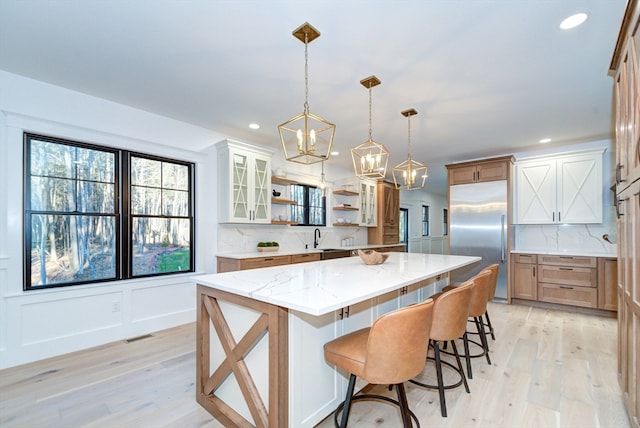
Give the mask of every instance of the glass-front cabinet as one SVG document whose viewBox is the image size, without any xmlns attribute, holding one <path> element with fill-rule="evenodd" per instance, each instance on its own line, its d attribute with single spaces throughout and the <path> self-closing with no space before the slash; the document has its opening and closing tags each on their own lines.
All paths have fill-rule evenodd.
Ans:
<svg viewBox="0 0 640 428">
<path fill-rule="evenodd" d="M 359 226 L 375 227 L 377 224 L 376 207 L 377 209 L 377 202 L 376 181 L 361 180 L 359 183 L 360 208 L 359 215 Z"/>
<path fill-rule="evenodd" d="M 225 140 L 217 144 L 218 160 L 219 195 L 219 212 L 220 222 L 235 223 L 271 223 L 271 162 L 272 152 L 258 147 L 229 140 Z"/>
</svg>

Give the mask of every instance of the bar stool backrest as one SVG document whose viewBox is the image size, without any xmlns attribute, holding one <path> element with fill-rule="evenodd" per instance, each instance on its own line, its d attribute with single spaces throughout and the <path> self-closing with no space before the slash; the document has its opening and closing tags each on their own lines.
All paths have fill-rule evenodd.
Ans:
<svg viewBox="0 0 640 428">
<path fill-rule="evenodd" d="M 433 313 L 433 322 L 430 337 L 433 340 L 443 341 L 454 340 L 463 335 L 466 329 L 470 305 L 472 297 L 474 284 L 473 281 L 469 280 L 446 292 L 439 294 L 435 301 Z"/>
<path fill-rule="evenodd" d="M 364 378 L 371 383 L 378 384 L 398 384 L 406 381 L 416 376 L 423 371 L 426 361 L 429 337 L 432 323 L 433 309 L 434 304 L 431 298 L 421 303 L 405 307 L 383 315 L 375 321 L 371 327 L 368 338 L 364 367 Z"/>
<path fill-rule="evenodd" d="M 499 270 L 499 265 L 497 264 L 493 264 L 482 270 L 485 271 L 490 271 L 492 275 L 492 276 L 490 280 L 491 286 L 489 290 L 488 297 L 488 301 L 494 300 L 495 296 L 496 288 Z"/>
<path fill-rule="evenodd" d="M 474 284 L 474 289 L 468 316 L 473 317 L 478 317 L 484 315 L 487 306 L 489 291 L 491 287 L 492 272 L 487 270 L 483 270 L 475 276 L 470 279 Z"/>
</svg>

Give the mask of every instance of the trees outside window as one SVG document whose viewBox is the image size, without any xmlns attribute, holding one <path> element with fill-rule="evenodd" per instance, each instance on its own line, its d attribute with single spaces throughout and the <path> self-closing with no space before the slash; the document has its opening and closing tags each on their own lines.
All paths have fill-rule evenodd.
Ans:
<svg viewBox="0 0 640 428">
<path fill-rule="evenodd" d="M 25 289 L 32 289 L 125 279 L 136 277 L 193 271 L 193 186 L 194 164 L 26 133 L 25 138 Z"/>
<path fill-rule="evenodd" d="M 291 199 L 297 202 L 297 205 L 291 205 L 291 220 L 300 225 L 321 226 L 325 226 L 326 222 L 326 199 L 322 194 L 322 190 L 313 186 L 301 184 L 292 184 L 290 189 Z"/>
</svg>

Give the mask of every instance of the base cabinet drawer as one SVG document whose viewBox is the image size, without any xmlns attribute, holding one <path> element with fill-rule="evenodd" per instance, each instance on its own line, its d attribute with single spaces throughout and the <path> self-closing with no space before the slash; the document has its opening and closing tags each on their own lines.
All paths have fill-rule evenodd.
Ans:
<svg viewBox="0 0 640 428">
<path fill-rule="evenodd" d="M 571 266 L 576 267 L 597 268 L 597 257 L 573 256 L 542 255 L 538 255 L 538 264 L 550 265 Z"/>
<path fill-rule="evenodd" d="M 538 282 L 538 300 L 546 302 L 572 305 L 590 308 L 597 308 L 598 302 L 597 288 L 553 284 Z"/>
<path fill-rule="evenodd" d="M 582 287 L 597 287 L 597 269 L 577 267 L 545 265 L 539 263 L 538 266 L 539 275 L 538 280 L 540 282 L 564 285 Z"/>
<path fill-rule="evenodd" d="M 291 264 L 304 263 L 306 262 L 319 261 L 321 260 L 321 254 L 319 253 L 311 253 L 309 254 L 300 254 L 292 255 L 291 258 Z"/>
<path fill-rule="evenodd" d="M 288 254 L 287 256 L 275 256 L 265 257 L 246 259 L 241 260 L 241 270 L 260 268 L 266 267 L 286 265 L 291 263 L 291 258 Z"/>
</svg>

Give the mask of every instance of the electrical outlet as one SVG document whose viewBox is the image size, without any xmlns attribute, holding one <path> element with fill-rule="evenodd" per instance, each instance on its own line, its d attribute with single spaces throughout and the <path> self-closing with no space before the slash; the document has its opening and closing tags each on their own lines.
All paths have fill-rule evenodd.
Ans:
<svg viewBox="0 0 640 428">
<path fill-rule="evenodd" d="M 116 313 L 119 312 L 120 312 L 120 302 L 113 302 L 112 305 L 112 312 Z"/>
</svg>

